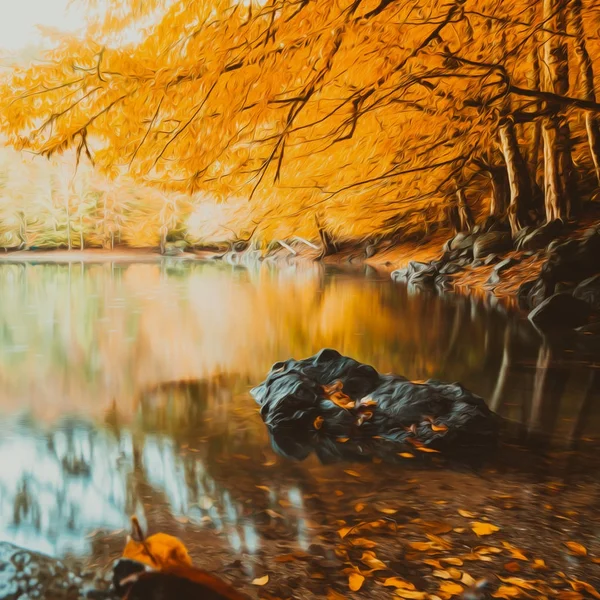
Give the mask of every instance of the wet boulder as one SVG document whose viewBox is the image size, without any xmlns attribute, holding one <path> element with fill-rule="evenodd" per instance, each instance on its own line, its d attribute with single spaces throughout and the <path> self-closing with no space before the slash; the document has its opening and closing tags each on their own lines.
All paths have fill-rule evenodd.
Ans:
<svg viewBox="0 0 600 600">
<path fill-rule="evenodd" d="M 596 311 L 600 310 L 600 274 L 584 280 L 578 285 L 573 292 L 573 296 L 588 303 L 592 309 Z"/>
<path fill-rule="evenodd" d="M 578 327 L 584 325 L 587 321 L 591 310 L 589 305 L 584 301 L 574 297 L 568 293 L 563 292 L 554 294 L 539 304 L 528 316 L 529 320 L 540 330 L 545 331 L 552 329 L 569 329 Z"/>
<path fill-rule="evenodd" d="M 478 236 L 473 245 L 473 254 L 475 259 L 482 259 L 491 254 L 501 254 L 511 249 L 512 247 L 512 241 L 511 236 L 508 232 L 495 231 L 493 232 L 489 232 Z"/>
<path fill-rule="evenodd" d="M 308 439 L 315 434 L 359 440 L 368 440 L 376 436 L 394 442 L 416 446 L 449 449 L 454 447 L 488 445 L 496 439 L 498 421 L 483 400 L 457 383 L 445 383 L 431 380 L 424 383 L 415 383 L 396 375 L 382 376 L 372 367 L 340 354 L 336 350 L 326 349 L 313 356 L 302 360 L 291 359 L 274 365 L 263 383 L 253 389 L 251 393 L 259 405 L 261 415 L 271 434 L 286 445 L 285 454 L 303 458 Z"/>
<path fill-rule="evenodd" d="M 524 234 L 516 239 L 516 248 L 519 250 L 539 250 L 544 248 L 550 244 L 561 232 L 563 228 L 563 223 L 559 220 L 555 220 L 541 226 L 539 228 L 528 231 Z"/>
</svg>

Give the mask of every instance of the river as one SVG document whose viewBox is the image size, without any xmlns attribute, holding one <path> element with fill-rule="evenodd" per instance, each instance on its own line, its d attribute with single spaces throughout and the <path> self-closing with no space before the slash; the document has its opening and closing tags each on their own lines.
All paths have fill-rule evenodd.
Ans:
<svg viewBox="0 0 600 600">
<path fill-rule="evenodd" d="M 538 543 L 557 558 L 556 569 L 578 568 L 598 576 L 598 565 L 563 553 L 565 540 L 578 539 L 588 550 L 587 556 L 600 556 L 599 490 L 596 458 L 600 439 L 600 353 L 566 339 L 543 339 L 523 317 L 492 299 L 422 292 L 397 284 L 370 268 L 342 269 L 313 264 L 239 266 L 172 259 L 151 263 L 2 263 L 0 271 L 0 538 L 53 556 L 108 557 L 121 540 L 134 511 L 153 529 L 171 529 L 190 543 L 205 530 L 217 547 L 216 561 L 252 556 L 253 572 L 269 570 L 269 557 L 289 551 L 306 552 L 317 544 L 334 543 L 336 529 L 387 514 L 404 514 L 393 522 L 403 528 L 419 522 L 449 523 L 453 531 L 471 528 L 459 510 L 495 524 L 533 560 Z M 374 366 L 381 372 L 395 372 L 415 380 L 436 379 L 459 382 L 481 396 L 505 419 L 506 452 L 477 467 L 447 465 L 440 462 L 386 460 L 385 453 L 368 462 L 343 461 L 322 465 L 314 456 L 297 463 L 276 454 L 248 390 L 261 381 L 275 361 L 310 356 L 327 346 Z M 331 576 L 313 577 L 316 586 Z"/>
</svg>

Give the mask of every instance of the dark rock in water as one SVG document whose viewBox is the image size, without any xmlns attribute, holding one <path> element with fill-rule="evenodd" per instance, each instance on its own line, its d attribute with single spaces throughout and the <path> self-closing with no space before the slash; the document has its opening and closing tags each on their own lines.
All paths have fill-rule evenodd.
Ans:
<svg viewBox="0 0 600 600">
<path fill-rule="evenodd" d="M 592 309 L 597 311 L 600 310 L 600 275 L 596 275 L 581 282 L 575 289 L 573 293 L 574 297 L 584 301 L 590 305 Z"/>
<path fill-rule="evenodd" d="M 528 316 L 529 320 L 539 329 L 543 331 L 554 329 L 578 327 L 586 323 L 591 311 L 590 306 L 582 300 L 575 298 L 570 294 L 566 293 L 559 293 L 553 295 L 545 300 L 534 309 Z"/>
<path fill-rule="evenodd" d="M 395 270 L 391 273 L 391 277 L 393 281 L 397 282 L 401 282 L 406 281 L 406 280 L 408 276 L 408 268 L 402 268 L 400 269 Z"/>
<path fill-rule="evenodd" d="M 451 283 L 451 279 L 446 275 L 440 274 L 435 277 L 434 284 L 435 282 L 435 287 L 442 291 L 450 291 L 454 288 Z"/>
<path fill-rule="evenodd" d="M 94 582 L 94 574 L 85 574 L 74 567 L 70 568 L 65 562 L 39 553 L 27 550 L 6 542 L 0 542 L 0 600 L 14 600 L 28 598 L 39 598 L 51 600 L 77 600 L 90 592 Z M 93 590 L 98 594 L 97 598 L 114 599 L 107 590 Z"/>
<path fill-rule="evenodd" d="M 368 244 L 365 248 L 365 256 L 366 258 L 370 258 L 376 254 L 378 249 L 376 245 L 374 244 Z"/>
<path fill-rule="evenodd" d="M 471 263 L 471 267 L 473 268 L 477 268 L 483 265 L 484 263 L 484 261 L 477 259 L 476 259 Z"/>
<path fill-rule="evenodd" d="M 505 232 L 488 232 L 477 237 L 473 246 L 473 254 L 475 259 L 481 259 L 491 254 L 500 254 L 511 249 L 512 247 L 512 240 L 510 234 Z"/>
<path fill-rule="evenodd" d="M 249 245 L 248 241 L 240 240 L 233 243 L 233 250 L 236 252 L 241 252 L 245 251 L 248 247 Z"/>
<path fill-rule="evenodd" d="M 513 244 L 515 248 L 520 249 L 521 245 L 523 239 L 533 231 L 533 227 L 527 226 L 521 229 L 514 234 L 513 239 Z"/>
<path fill-rule="evenodd" d="M 314 356 L 301 360 L 292 359 L 274 364 L 265 381 L 250 391 L 260 407 L 260 413 L 272 436 L 278 440 L 278 450 L 286 455 L 302 459 L 310 453 L 310 441 L 313 436 L 347 437 L 351 440 L 369 440 L 376 436 L 395 442 L 441 448 L 450 451 L 455 447 L 490 446 L 497 439 L 498 417 L 489 410 L 483 399 L 473 394 L 457 383 L 444 383 L 432 380 L 422 384 L 413 383 L 400 376 L 381 375 L 372 367 L 340 355 L 336 350 L 324 349 Z M 350 405 L 338 401 L 323 388 L 334 384 L 340 381 L 342 391 Z M 319 428 L 314 425 L 321 419 Z"/>
<path fill-rule="evenodd" d="M 486 265 L 492 264 L 494 262 L 499 260 L 499 257 L 495 254 L 490 254 L 485 258 L 486 259 L 482 262 Z"/>
</svg>

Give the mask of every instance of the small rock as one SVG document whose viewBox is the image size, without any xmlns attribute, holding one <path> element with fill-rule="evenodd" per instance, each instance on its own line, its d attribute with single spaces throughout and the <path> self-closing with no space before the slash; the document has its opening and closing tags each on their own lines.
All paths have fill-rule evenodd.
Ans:
<svg viewBox="0 0 600 600">
<path fill-rule="evenodd" d="M 551 329 L 570 328 L 578 327 L 586 323 L 591 310 L 587 303 L 567 293 L 559 293 L 553 295 L 542 302 L 528 315 L 529 320 L 539 329 L 543 331 Z"/>
<path fill-rule="evenodd" d="M 496 254 L 504 252 L 512 248 L 512 240 L 510 234 L 505 232 L 498 232 L 489 232 L 478 236 L 473 245 L 473 255 L 475 259 L 482 259 L 490 254 Z"/>
</svg>

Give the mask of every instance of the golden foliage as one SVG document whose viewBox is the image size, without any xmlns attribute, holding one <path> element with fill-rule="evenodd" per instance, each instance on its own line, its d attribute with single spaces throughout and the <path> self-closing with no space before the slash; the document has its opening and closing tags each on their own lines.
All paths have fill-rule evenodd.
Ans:
<svg viewBox="0 0 600 600">
<path fill-rule="evenodd" d="M 248 219 L 258 223 L 263 235 L 315 235 L 315 217 L 331 232 L 354 236 L 411 227 L 425 229 L 439 220 L 447 196 L 454 193 L 456 181 L 472 181 L 482 206 L 489 182 L 481 163 L 498 163 L 497 129 L 509 96 L 512 113 L 526 119 L 523 133 L 531 139 L 533 117 L 526 117 L 539 93 L 531 87 L 531 51 L 544 25 L 540 15 L 525 16 L 518 0 L 499 3 L 488 0 L 393 2 L 388 0 L 240 3 L 224 0 L 202 2 L 113 0 L 104 15 L 94 0 L 89 3 L 97 14 L 83 37 L 62 38 L 42 63 L 15 68 L 0 84 L 0 128 L 13 146 L 49 157 L 72 148 L 112 178 L 128 171 L 137 179 L 169 191 L 206 194 L 226 201 L 252 200 Z M 143 32 L 138 42 L 117 46 L 118 33 L 132 29 Z M 586 11 L 583 19 L 591 26 L 597 22 L 597 13 Z M 594 59 L 598 54 L 597 43 L 587 44 Z M 584 131 L 583 123 L 574 119 L 575 126 Z"/>
</svg>

